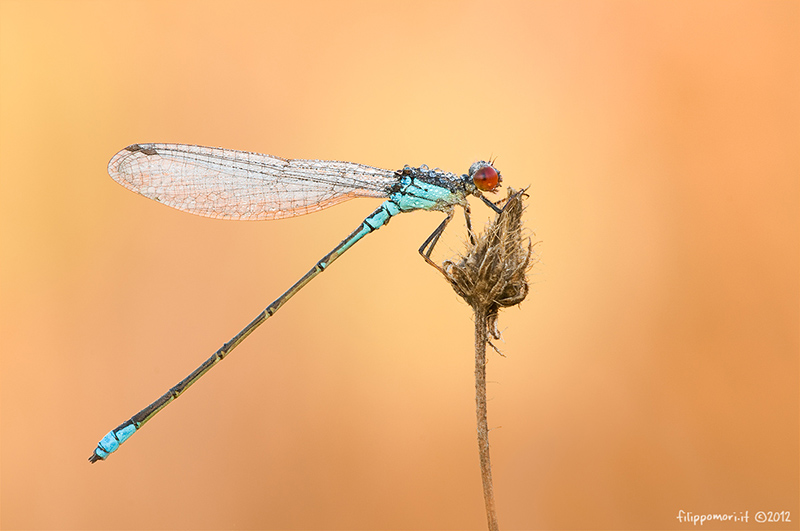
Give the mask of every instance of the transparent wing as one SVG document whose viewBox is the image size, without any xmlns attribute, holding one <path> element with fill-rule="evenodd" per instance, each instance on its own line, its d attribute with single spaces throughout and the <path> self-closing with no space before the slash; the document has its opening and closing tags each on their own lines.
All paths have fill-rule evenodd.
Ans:
<svg viewBox="0 0 800 531">
<path fill-rule="evenodd" d="M 180 210 L 212 218 L 260 220 L 275 219 L 296 216 L 320 210 L 355 197 L 386 197 L 388 189 L 396 180 L 394 172 L 349 162 L 287 159 L 267 155 L 226 149 L 176 144 L 134 144 L 118 152 L 109 162 L 108 173 L 116 181 L 132 191 Z"/>
</svg>

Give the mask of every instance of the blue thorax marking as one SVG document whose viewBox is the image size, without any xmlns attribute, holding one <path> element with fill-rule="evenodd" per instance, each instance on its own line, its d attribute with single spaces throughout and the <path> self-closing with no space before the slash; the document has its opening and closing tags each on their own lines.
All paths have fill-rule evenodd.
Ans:
<svg viewBox="0 0 800 531">
<path fill-rule="evenodd" d="M 424 166 L 420 168 L 405 168 L 401 173 L 401 177 L 389 197 L 389 201 L 395 204 L 401 213 L 419 209 L 430 210 L 449 211 L 455 204 L 465 204 L 466 190 L 461 180 L 453 174 L 429 170 Z"/>
</svg>

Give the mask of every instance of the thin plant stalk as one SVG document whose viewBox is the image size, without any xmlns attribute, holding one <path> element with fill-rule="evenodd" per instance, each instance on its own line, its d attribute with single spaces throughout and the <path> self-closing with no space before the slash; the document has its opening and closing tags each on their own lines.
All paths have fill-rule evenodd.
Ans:
<svg viewBox="0 0 800 531">
<path fill-rule="evenodd" d="M 487 332 L 487 314 L 479 309 L 475 309 L 475 376 L 477 429 L 480 464 L 484 498 L 489 531 L 499 531 L 492 481 L 488 429 L 486 385 L 486 346 L 489 340 Z"/>
</svg>

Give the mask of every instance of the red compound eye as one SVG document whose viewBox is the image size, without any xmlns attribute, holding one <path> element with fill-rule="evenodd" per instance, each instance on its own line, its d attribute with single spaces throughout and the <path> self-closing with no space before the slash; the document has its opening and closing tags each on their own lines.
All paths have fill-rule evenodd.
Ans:
<svg viewBox="0 0 800 531">
<path fill-rule="evenodd" d="M 487 165 L 476 171 L 473 176 L 473 181 L 475 185 L 479 190 L 487 192 L 493 192 L 498 187 L 499 181 L 499 176 L 496 170 L 492 166 Z"/>
</svg>

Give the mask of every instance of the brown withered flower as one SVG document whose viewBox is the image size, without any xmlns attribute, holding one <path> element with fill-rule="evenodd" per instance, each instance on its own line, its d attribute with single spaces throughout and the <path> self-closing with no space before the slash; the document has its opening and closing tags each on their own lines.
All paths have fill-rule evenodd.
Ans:
<svg viewBox="0 0 800 531">
<path fill-rule="evenodd" d="M 509 188 L 507 200 L 502 209 L 484 232 L 467 244 L 466 252 L 456 261 L 447 260 L 442 264 L 445 276 L 453 288 L 476 312 L 480 309 L 486 316 L 486 328 L 493 338 L 500 339 L 497 323 L 498 312 L 500 308 L 517 305 L 525 299 L 529 290 L 526 274 L 531 264 L 532 249 L 533 245 L 530 239 L 523 236 L 523 226 L 522 222 L 524 191 L 516 191 Z"/>
</svg>

